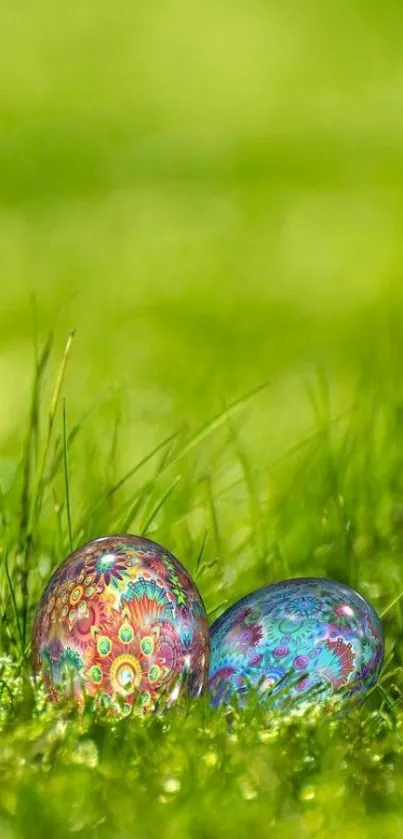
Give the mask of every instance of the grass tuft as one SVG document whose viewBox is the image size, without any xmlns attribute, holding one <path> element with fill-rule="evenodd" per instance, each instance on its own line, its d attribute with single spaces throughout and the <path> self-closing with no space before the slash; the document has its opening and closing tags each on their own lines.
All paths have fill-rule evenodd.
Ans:
<svg viewBox="0 0 403 839">
<path fill-rule="evenodd" d="M 238 411 L 248 403 L 257 411 L 260 388 L 240 399 L 195 432 L 169 434 L 118 478 L 118 441 L 113 439 L 107 471 L 96 492 L 77 473 L 86 441 L 80 439 L 80 422 L 68 433 L 66 399 L 62 399 L 61 439 L 55 432 L 71 337 L 57 374 L 42 442 L 42 391 L 51 354 L 50 338 L 37 363 L 26 441 L 20 467 L 2 494 L 3 528 L 0 573 L 2 612 L 0 671 L 0 822 L 3 835 L 17 838 L 35 836 L 152 837 L 202 836 L 226 839 L 241 832 L 282 838 L 336 836 L 341 826 L 352 837 L 391 836 L 397 825 L 395 789 L 403 784 L 402 735 L 403 667 L 400 628 L 401 573 L 400 482 L 402 426 L 396 424 L 396 405 L 368 399 L 364 389 L 356 393 L 354 410 L 332 418 L 328 388 L 323 381 L 310 392 L 314 429 L 284 457 L 271 462 L 253 462 Z M 285 576 L 316 574 L 347 581 L 357 578 L 357 588 L 370 598 L 383 616 L 388 647 L 382 676 L 362 707 L 339 716 L 337 709 L 314 700 L 312 707 L 275 712 L 270 699 L 262 706 L 252 692 L 245 707 L 233 700 L 227 708 L 212 709 L 207 698 L 180 701 L 177 706 L 147 718 L 110 719 L 89 703 L 80 715 L 73 706 L 50 706 L 39 683 L 31 683 L 29 633 L 39 595 L 53 567 L 84 537 L 130 528 L 150 535 L 175 552 L 196 577 L 211 621 L 246 591 Z M 81 486 L 79 526 L 72 528 L 71 486 Z M 392 427 L 397 445 L 390 450 Z"/>
</svg>

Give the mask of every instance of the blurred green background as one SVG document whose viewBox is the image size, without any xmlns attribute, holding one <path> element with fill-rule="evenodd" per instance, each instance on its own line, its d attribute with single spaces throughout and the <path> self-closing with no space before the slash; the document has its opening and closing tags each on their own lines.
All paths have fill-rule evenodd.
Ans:
<svg viewBox="0 0 403 839">
<path fill-rule="evenodd" d="M 103 405 L 89 433 L 103 447 L 113 414 L 121 413 L 126 457 L 144 450 L 166 430 L 185 423 L 195 428 L 229 401 L 270 377 L 273 382 L 249 436 L 259 458 L 263 450 L 287 448 L 312 419 L 305 389 L 320 364 L 331 382 L 332 412 L 344 409 L 362 357 L 382 353 L 400 318 L 403 256 L 403 164 L 402 53 L 403 19 L 399 2 L 309 0 L 274 2 L 255 0 L 138 3 L 77 0 L 56 7 L 50 0 L 4 0 L 0 13 L 0 351 L 0 453 L 5 456 L 19 452 L 33 365 L 34 307 L 41 342 L 52 327 L 61 353 L 69 329 L 78 330 L 66 385 L 70 416 L 77 417 L 99 398 Z"/>
</svg>

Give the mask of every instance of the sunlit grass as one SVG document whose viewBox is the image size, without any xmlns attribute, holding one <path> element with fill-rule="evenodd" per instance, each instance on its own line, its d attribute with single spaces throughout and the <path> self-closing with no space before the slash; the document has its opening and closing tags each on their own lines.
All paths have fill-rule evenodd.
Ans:
<svg viewBox="0 0 403 839">
<path fill-rule="evenodd" d="M 337 419 L 330 414 L 328 382 L 322 375 L 311 389 L 312 432 L 271 467 L 249 459 L 241 415 L 270 399 L 270 386 L 240 398 L 196 431 L 182 430 L 167 438 L 117 481 L 111 461 L 109 477 L 96 462 L 97 488 L 79 474 L 80 503 L 76 503 L 77 479 L 71 472 L 72 454 L 84 451 L 80 424 L 67 427 L 65 406 L 60 400 L 67 350 L 58 369 L 49 410 L 42 406 L 41 395 L 50 360 L 48 343 L 39 352 L 25 454 L 12 476 L 2 480 L 1 503 L 2 532 L 0 581 L 2 601 L 0 680 L 0 812 L 4 836 L 167 836 L 227 837 L 254 830 L 261 836 L 336 836 L 342 828 L 352 837 L 392 836 L 399 819 L 399 786 L 403 780 L 401 721 L 402 682 L 400 637 L 403 576 L 400 564 L 403 429 L 399 393 L 382 400 L 374 390 L 358 385 L 353 407 Z M 87 538 L 121 530 L 125 519 L 133 532 L 148 533 L 174 551 L 194 575 L 211 619 L 248 590 L 284 576 L 306 574 L 329 576 L 354 585 L 383 612 L 387 643 L 385 666 L 378 686 L 372 690 L 364 706 L 341 716 L 329 706 L 278 714 L 253 698 L 245 708 L 211 709 L 206 695 L 198 701 L 182 701 L 175 707 L 154 717 L 111 720 L 88 708 L 83 714 L 67 707 L 52 707 L 31 678 L 29 629 L 42 587 L 52 568 L 68 553 L 71 538 L 74 546 Z"/>
</svg>

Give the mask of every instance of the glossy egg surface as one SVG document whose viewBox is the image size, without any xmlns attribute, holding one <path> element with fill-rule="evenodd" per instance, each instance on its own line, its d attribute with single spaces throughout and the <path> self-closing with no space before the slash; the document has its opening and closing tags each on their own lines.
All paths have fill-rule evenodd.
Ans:
<svg viewBox="0 0 403 839">
<path fill-rule="evenodd" d="M 67 695 L 82 700 L 84 696 L 96 696 L 102 705 L 129 712 L 134 704 L 146 710 L 154 707 L 161 697 L 168 705 L 182 693 L 201 694 L 206 682 L 209 657 L 209 636 L 207 619 L 201 597 L 189 574 L 173 555 L 159 545 L 143 537 L 128 535 L 118 535 L 96 539 L 82 546 L 68 557 L 54 572 L 48 583 L 38 606 L 33 636 L 34 670 L 42 674 L 50 698 L 57 701 Z"/>
<path fill-rule="evenodd" d="M 234 692 L 243 697 L 251 685 L 264 693 L 269 691 L 274 708 L 286 703 L 293 704 L 297 701 L 325 699 L 337 691 L 344 696 L 361 700 L 377 679 L 382 665 L 384 646 L 381 623 L 372 606 L 361 596 L 346 585 L 324 578 L 299 578 L 273 584 L 249 594 L 230 607 L 212 626 L 209 683 L 213 704 L 227 701 Z"/>
</svg>

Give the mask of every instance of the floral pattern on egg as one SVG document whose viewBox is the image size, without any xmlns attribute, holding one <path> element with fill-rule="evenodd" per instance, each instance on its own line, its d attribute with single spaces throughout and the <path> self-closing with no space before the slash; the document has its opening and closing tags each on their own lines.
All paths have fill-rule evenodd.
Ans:
<svg viewBox="0 0 403 839">
<path fill-rule="evenodd" d="M 227 702 L 234 693 L 242 697 L 251 685 L 264 693 L 269 690 L 274 707 L 302 701 L 325 699 L 339 691 L 344 697 L 361 701 L 369 689 L 376 683 L 383 662 L 384 644 L 381 623 L 372 606 L 361 596 L 346 585 L 324 578 L 299 578 L 273 584 L 247 595 L 227 610 L 212 626 L 209 683 L 213 704 Z"/>
<path fill-rule="evenodd" d="M 100 704 L 116 711 L 129 712 L 134 704 L 146 710 L 154 708 L 160 698 L 169 705 L 181 694 L 199 695 L 205 687 L 209 660 L 209 636 L 207 618 L 201 597 L 189 574 L 173 555 L 159 545 L 143 537 L 128 535 L 117 535 L 93 540 L 72 553 L 53 573 L 39 602 L 33 633 L 33 660 L 35 672 L 42 674 L 49 697 L 56 701 L 73 694 L 80 703 L 86 696 L 95 696 Z"/>
</svg>

